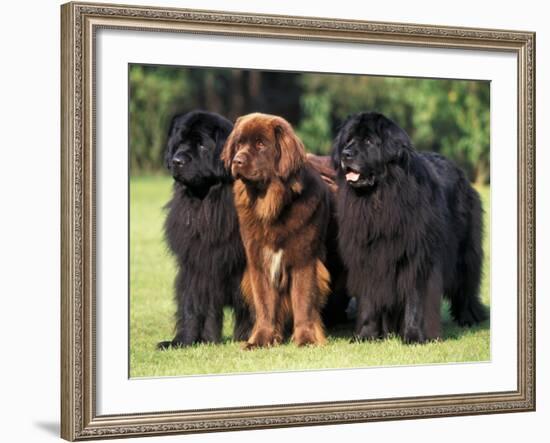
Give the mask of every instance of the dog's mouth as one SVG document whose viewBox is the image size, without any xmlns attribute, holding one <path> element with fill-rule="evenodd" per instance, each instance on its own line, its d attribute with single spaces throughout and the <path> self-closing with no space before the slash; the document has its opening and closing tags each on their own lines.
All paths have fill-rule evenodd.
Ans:
<svg viewBox="0 0 550 443">
<path fill-rule="evenodd" d="M 246 172 L 239 168 L 233 168 L 232 171 L 232 175 L 235 180 L 241 180 L 247 182 L 261 181 L 261 177 L 260 174 L 252 172 L 246 171 Z"/>
<path fill-rule="evenodd" d="M 345 176 L 346 180 L 350 185 L 355 186 L 372 186 L 376 183 L 376 178 L 375 174 L 371 173 L 366 175 L 357 170 L 352 167 L 347 166 L 345 169 Z"/>
<path fill-rule="evenodd" d="M 350 167 L 347 167 L 345 171 L 345 176 L 347 181 L 350 182 L 356 182 L 361 178 L 361 174 L 357 171 Z"/>
</svg>

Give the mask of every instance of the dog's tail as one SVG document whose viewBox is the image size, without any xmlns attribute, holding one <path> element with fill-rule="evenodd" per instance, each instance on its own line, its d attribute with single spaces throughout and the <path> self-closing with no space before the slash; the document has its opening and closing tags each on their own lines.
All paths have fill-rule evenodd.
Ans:
<svg viewBox="0 0 550 443">
<path fill-rule="evenodd" d="M 459 246 L 454 288 L 448 295 L 451 303 L 451 315 L 460 326 L 471 326 L 487 319 L 488 313 L 480 298 L 480 285 L 482 273 L 483 253 L 482 244 L 483 222 L 483 212 L 479 195 L 463 176 L 461 183 L 463 188 L 461 193 L 464 197 L 464 206 L 466 218 L 465 234 Z"/>
</svg>

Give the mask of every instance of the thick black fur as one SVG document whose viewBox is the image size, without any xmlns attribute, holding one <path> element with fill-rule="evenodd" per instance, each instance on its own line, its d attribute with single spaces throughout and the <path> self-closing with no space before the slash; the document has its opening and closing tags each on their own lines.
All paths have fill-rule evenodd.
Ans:
<svg viewBox="0 0 550 443">
<path fill-rule="evenodd" d="M 233 127 L 231 122 L 219 115 L 210 112 L 194 111 L 175 116 L 170 126 L 165 157 L 165 165 L 171 172 L 174 179 L 173 198 L 167 205 L 168 213 L 165 223 L 165 236 L 168 244 L 177 259 L 179 269 L 175 283 L 175 296 L 177 304 L 176 323 L 176 333 L 173 340 L 159 343 L 157 347 L 185 346 L 201 342 L 220 343 L 223 320 L 223 307 L 227 304 L 234 306 L 235 316 L 234 339 L 247 340 L 253 322 L 241 296 L 240 285 L 245 266 L 245 255 L 240 236 L 232 192 L 233 180 L 220 159 L 220 154 L 226 139 Z"/>
<path fill-rule="evenodd" d="M 361 340 L 380 338 L 396 332 L 407 342 L 422 342 L 441 337 L 440 308 L 442 294 L 450 299 L 452 317 L 461 325 L 472 325 L 487 318 L 486 310 L 479 299 L 479 290 L 483 255 L 481 242 L 482 230 L 482 211 L 480 199 L 460 168 L 439 154 L 416 152 L 405 131 L 379 113 L 360 113 L 348 118 L 335 139 L 332 158 L 337 171 L 338 189 L 339 248 L 348 272 L 347 284 L 350 295 L 357 298 L 356 338 Z"/>
</svg>

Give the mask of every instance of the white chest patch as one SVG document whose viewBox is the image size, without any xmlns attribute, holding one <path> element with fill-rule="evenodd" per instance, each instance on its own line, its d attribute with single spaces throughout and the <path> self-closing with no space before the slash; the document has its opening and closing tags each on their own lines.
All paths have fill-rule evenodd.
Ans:
<svg viewBox="0 0 550 443">
<path fill-rule="evenodd" d="M 283 268 L 282 264 L 283 252 L 282 248 L 276 251 L 266 248 L 264 251 L 265 264 L 268 267 L 270 280 L 271 284 L 275 287 L 279 287 L 281 283 L 282 272 Z"/>
</svg>

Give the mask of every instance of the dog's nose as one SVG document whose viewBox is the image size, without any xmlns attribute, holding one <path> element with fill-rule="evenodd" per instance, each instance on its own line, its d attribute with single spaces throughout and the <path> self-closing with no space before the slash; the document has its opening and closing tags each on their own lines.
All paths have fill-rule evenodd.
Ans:
<svg viewBox="0 0 550 443">
<path fill-rule="evenodd" d="M 241 167 L 244 165 L 245 161 L 244 157 L 241 155 L 238 154 L 234 157 L 233 162 L 236 166 Z"/>
<path fill-rule="evenodd" d="M 185 160 L 181 157 L 177 156 L 179 157 L 174 157 L 172 160 L 172 162 L 174 166 L 182 166 L 185 162 Z"/>
</svg>

